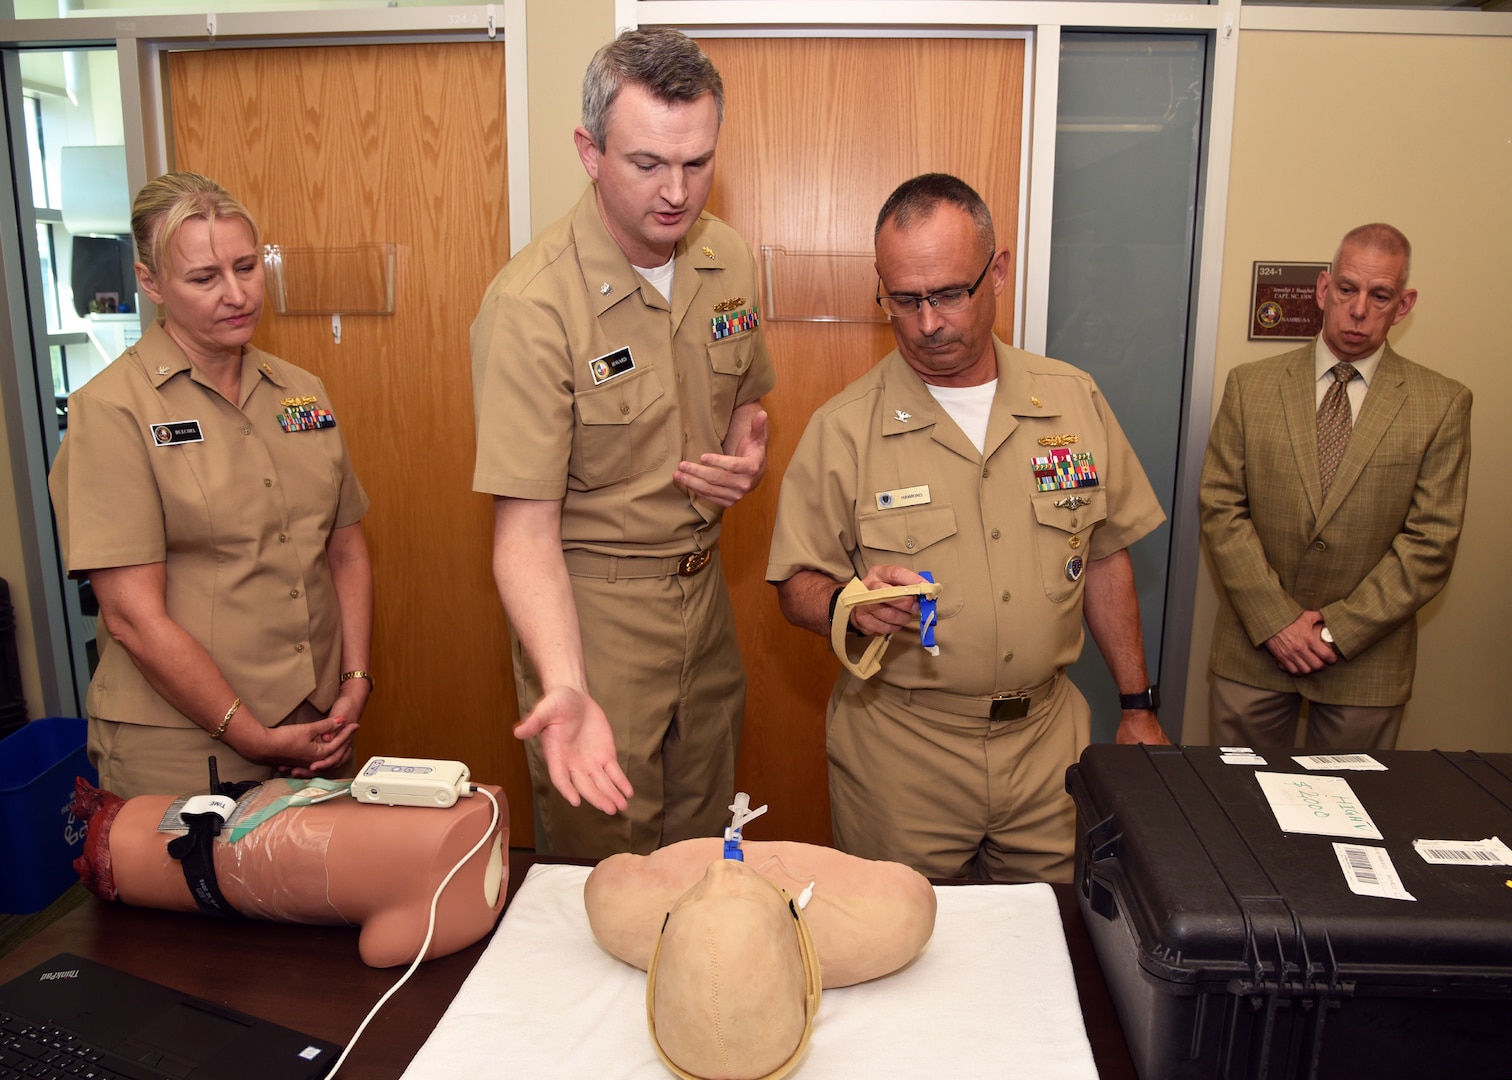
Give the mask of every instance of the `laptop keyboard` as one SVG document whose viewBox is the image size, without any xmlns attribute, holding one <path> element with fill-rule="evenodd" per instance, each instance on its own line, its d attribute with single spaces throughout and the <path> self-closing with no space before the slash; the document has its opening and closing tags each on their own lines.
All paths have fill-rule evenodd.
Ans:
<svg viewBox="0 0 1512 1080">
<path fill-rule="evenodd" d="M 125 1074 L 114 1071 L 102 1064 L 107 1055 L 62 1028 L 35 1024 L 0 1009 L 0 1080 L 132 1080 Z"/>
</svg>

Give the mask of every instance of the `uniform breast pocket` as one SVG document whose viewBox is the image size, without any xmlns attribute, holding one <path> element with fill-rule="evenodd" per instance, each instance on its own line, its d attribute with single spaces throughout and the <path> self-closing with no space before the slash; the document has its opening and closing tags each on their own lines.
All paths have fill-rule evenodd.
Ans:
<svg viewBox="0 0 1512 1080">
<path fill-rule="evenodd" d="M 600 487 L 659 467 L 667 458 L 669 404 L 665 399 L 663 389 L 656 371 L 648 368 L 582 391 L 575 397 L 576 428 L 568 471 L 590 487 Z"/>
<path fill-rule="evenodd" d="M 729 418 L 733 410 L 741 379 L 755 359 L 756 341 L 754 333 L 747 332 L 708 343 L 707 347 L 711 373 L 711 398 L 716 431 L 722 441 L 728 432 Z"/>
<path fill-rule="evenodd" d="M 1051 601 L 1064 602 L 1078 595 L 1089 556 L 1090 540 L 1095 527 L 1106 519 L 1106 493 L 1100 488 L 1081 488 L 1037 493 L 1031 496 L 1036 520 L 1035 543 L 1046 595 Z"/>
<path fill-rule="evenodd" d="M 858 536 L 867 566 L 884 564 L 903 566 L 917 573 L 928 570 L 943 589 L 936 609 L 941 619 L 957 615 L 964 604 L 964 584 L 959 569 L 958 545 L 949 541 L 958 531 L 954 509 L 947 505 L 933 505 L 899 510 L 875 511 L 858 515 Z"/>
</svg>

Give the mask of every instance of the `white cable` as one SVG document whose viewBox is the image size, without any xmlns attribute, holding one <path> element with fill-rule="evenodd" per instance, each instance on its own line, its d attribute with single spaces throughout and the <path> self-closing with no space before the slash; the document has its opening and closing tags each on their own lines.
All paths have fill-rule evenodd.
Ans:
<svg viewBox="0 0 1512 1080">
<path fill-rule="evenodd" d="M 488 828 L 478 842 L 453 866 L 440 883 L 431 901 L 426 934 L 415 959 L 403 975 L 375 1004 L 357 1028 L 338 1059 L 326 1075 L 326 1080 L 331 1080 L 336 1074 L 372 1019 L 395 993 L 408 981 L 423 959 L 433 936 L 439 899 L 452 878 L 484 845 L 492 835 L 500 815 L 500 809 L 497 799 L 485 788 L 473 784 L 473 791 L 482 791 L 492 804 L 492 814 Z"/>
</svg>

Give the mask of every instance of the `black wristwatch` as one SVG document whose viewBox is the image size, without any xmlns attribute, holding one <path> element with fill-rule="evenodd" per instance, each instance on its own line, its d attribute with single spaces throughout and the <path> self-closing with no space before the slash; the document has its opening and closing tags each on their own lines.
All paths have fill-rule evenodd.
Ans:
<svg viewBox="0 0 1512 1080">
<path fill-rule="evenodd" d="M 1157 710 L 1160 705 L 1159 685 L 1152 685 L 1140 693 L 1132 694 L 1121 694 L 1119 698 L 1122 710 Z"/>
</svg>

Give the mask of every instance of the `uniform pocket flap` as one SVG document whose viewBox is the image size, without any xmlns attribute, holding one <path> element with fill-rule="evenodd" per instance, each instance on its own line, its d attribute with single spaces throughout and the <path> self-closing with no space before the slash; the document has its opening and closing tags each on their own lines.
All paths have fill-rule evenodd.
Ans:
<svg viewBox="0 0 1512 1080">
<path fill-rule="evenodd" d="M 1070 533 L 1084 532 L 1089 526 L 1106 519 L 1106 492 L 1098 486 L 1036 493 L 1031 497 L 1038 524 Z"/>
<path fill-rule="evenodd" d="M 654 371 L 647 369 L 642 371 L 621 376 L 601 385 L 580 391 L 574 399 L 582 425 L 625 425 L 631 423 L 662 395 L 663 389 Z"/>
<path fill-rule="evenodd" d="M 916 553 L 956 533 L 957 528 L 954 510 L 948 506 L 924 506 L 905 509 L 875 512 L 858 517 L 858 530 L 862 546 L 879 550 L 908 553 Z"/>
<path fill-rule="evenodd" d="M 754 359 L 757 339 L 754 333 L 747 332 L 738 335 L 709 342 L 707 346 L 710 365 L 714 372 L 727 375 L 743 375 L 751 365 Z"/>
</svg>

